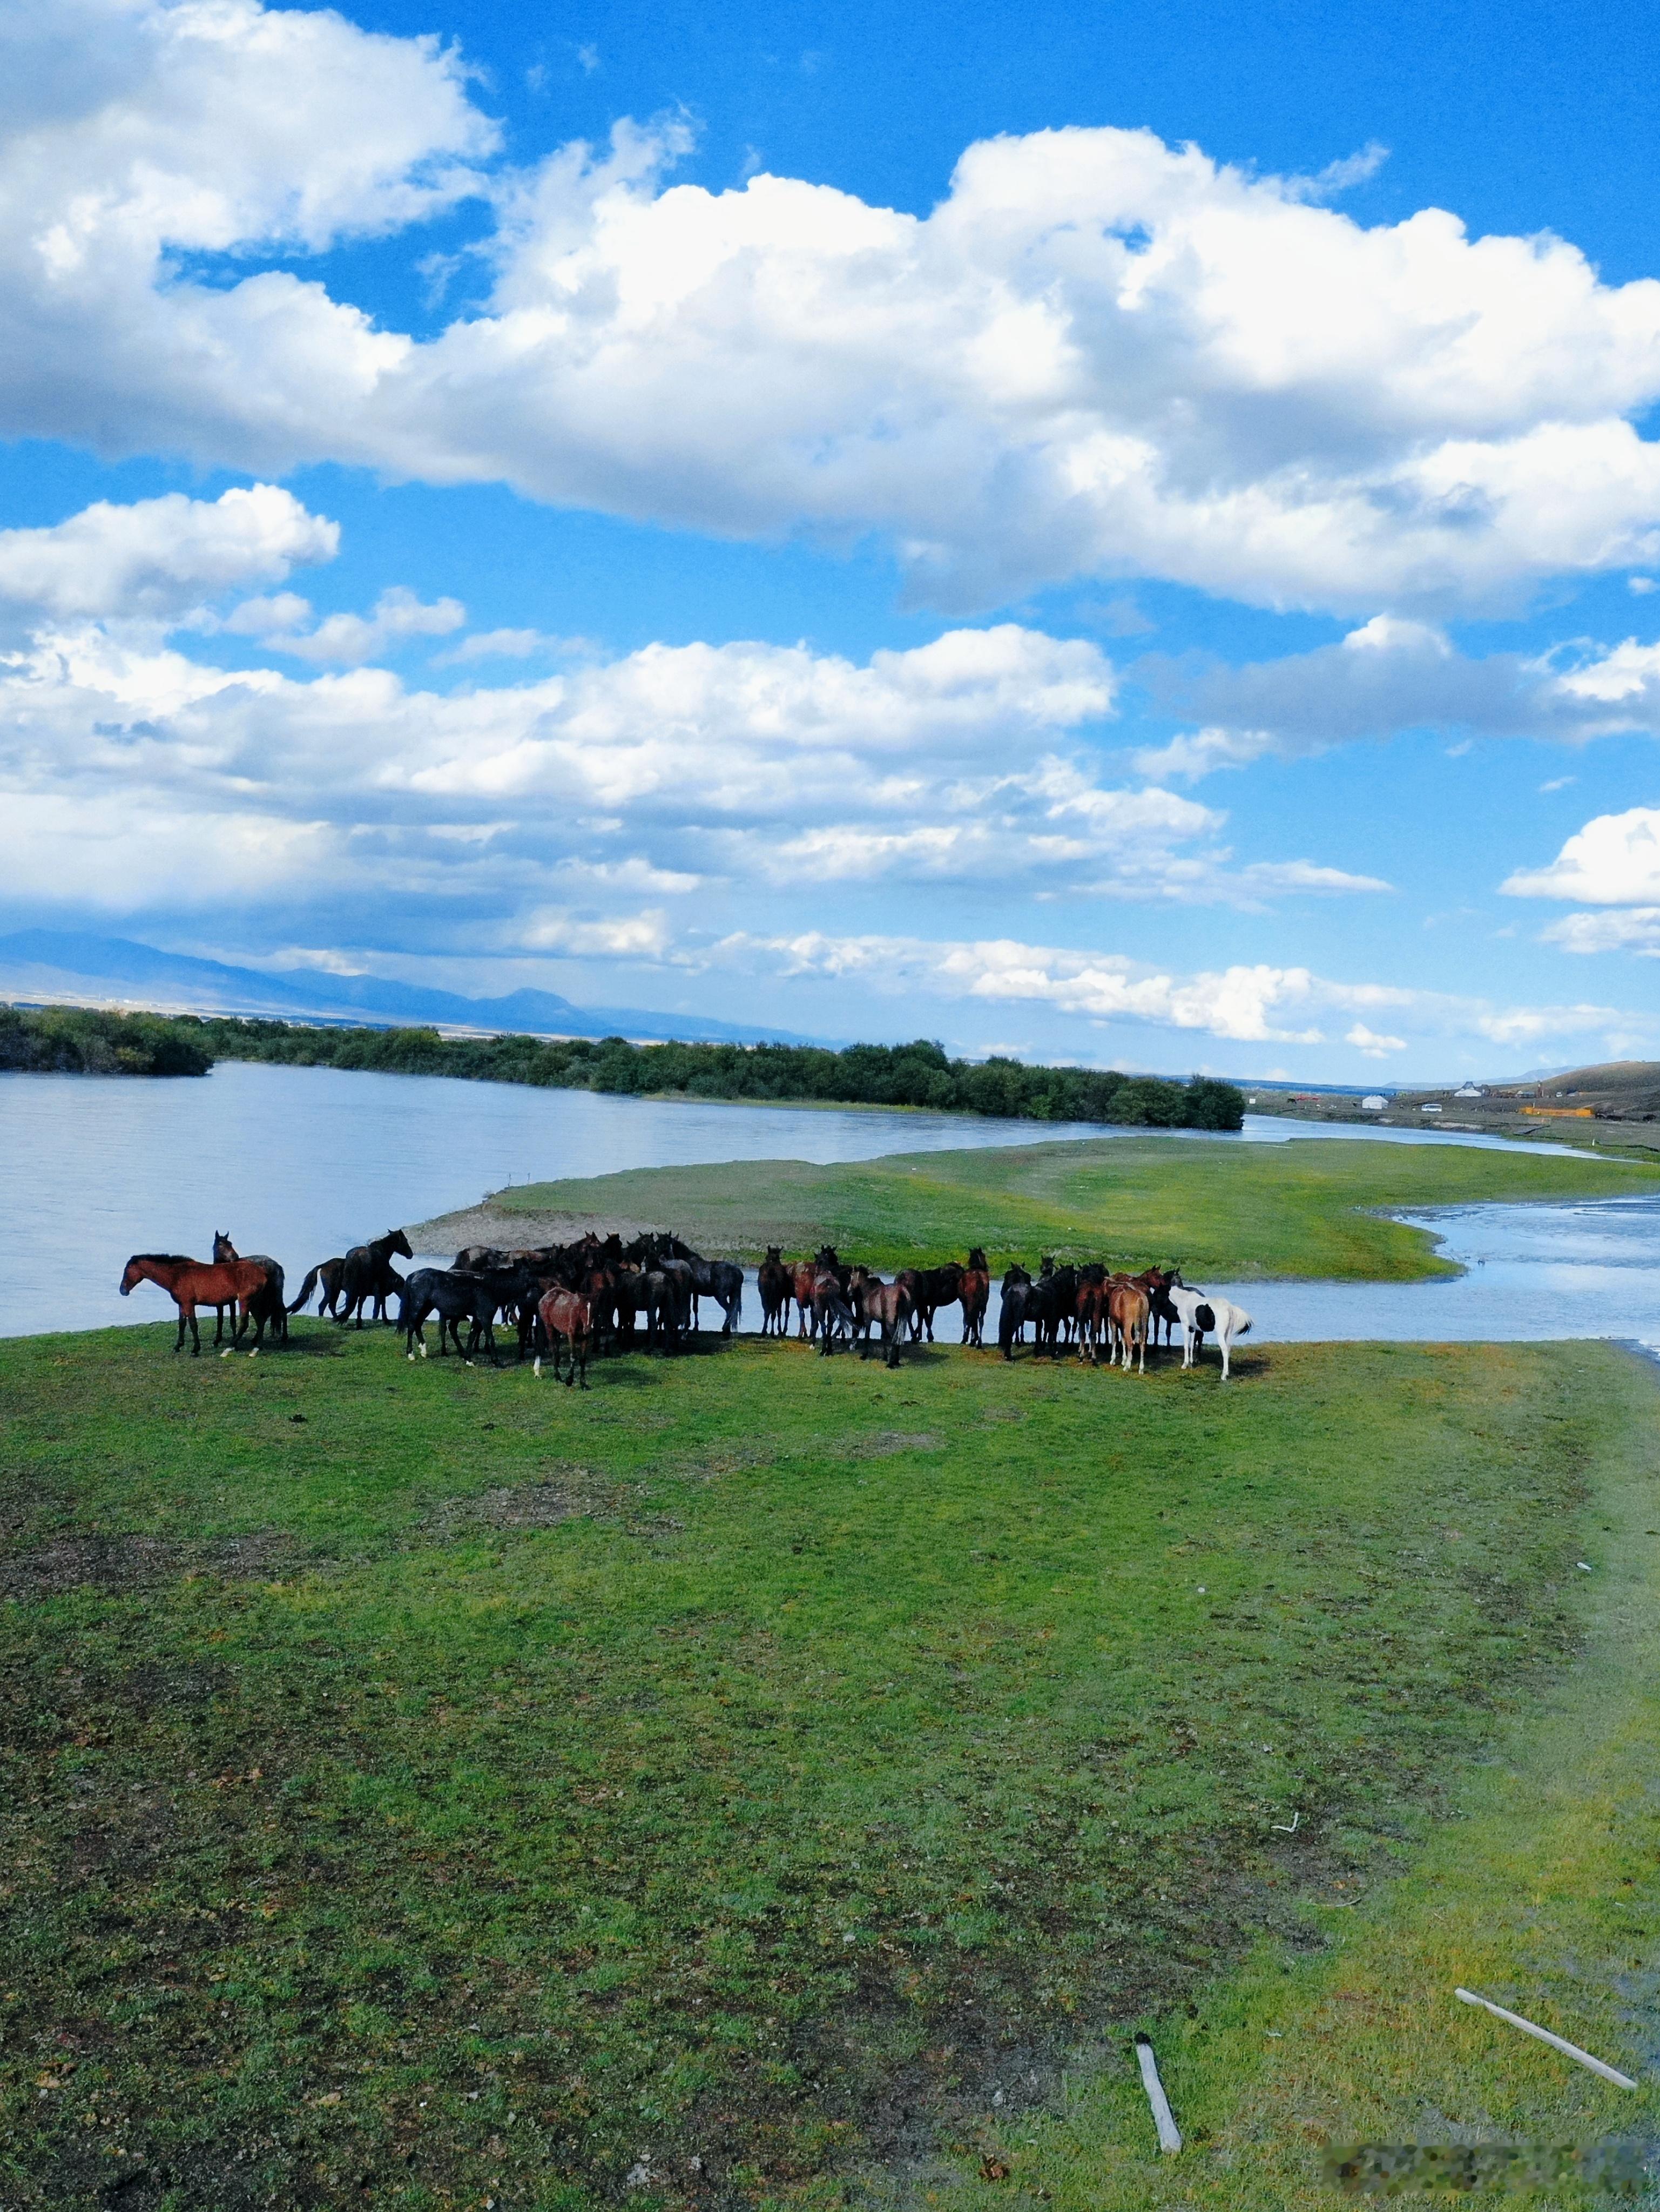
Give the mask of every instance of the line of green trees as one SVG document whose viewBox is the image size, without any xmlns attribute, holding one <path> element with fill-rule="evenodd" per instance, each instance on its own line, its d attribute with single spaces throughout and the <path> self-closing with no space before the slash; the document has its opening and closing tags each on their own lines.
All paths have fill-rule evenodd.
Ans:
<svg viewBox="0 0 1660 2212">
<path fill-rule="evenodd" d="M 550 1041 L 520 1036 L 446 1039 L 431 1029 L 324 1028 L 233 1018 L 120 1016 L 52 1008 L 42 1012 L 9 1012 L 0 1030 L 0 1066 L 101 1073 L 202 1073 L 217 1059 L 435 1075 L 638 1096 L 677 1096 L 721 1100 L 900 1106 L 994 1116 L 1232 1131 L 1242 1127 L 1244 1099 L 1236 1085 L 1201 1076 L 1185 1084 L 1107 1071 L 1028 1065 L 1002 1056 L 976 1063 L 953 1059 L 927 1040 L 898 1046 L 856 1045 L 840 1051 L 787 1045 L 632 1044 L 620 1037 Z"/>
<path fill-rule="evenodd" d="M 24 1011 L 0 1005 L 0 1070 L 118 1075 L 201 1076 L 209 1073 L 215 1055 L 194 1024 L 157 1015 L 119 1013 L 62 1007 Z"/>
</svg>

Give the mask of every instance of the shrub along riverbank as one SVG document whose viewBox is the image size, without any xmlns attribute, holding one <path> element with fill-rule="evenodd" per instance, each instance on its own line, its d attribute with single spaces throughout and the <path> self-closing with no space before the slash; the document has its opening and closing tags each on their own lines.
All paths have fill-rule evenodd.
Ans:
<svg viewBox="0 0 1660 2212">
<path fill-rule="evenodd" d="M 205 1076 L 215 1055 L 192 1026 L 162 1016 L 61 1008 L 23 1011 L 0 1004 L 0 1071 L 144 1076 Z"/>
<path fill-rule="evenodd" d="M 1246 1352 L 1233 1384 L 1166 1367 L 1142 1379 L 923 1351 L 898 1375 L 751 1341 L 684 1360 L 605 1359 L 583 1400 L 515 1372 L 404 1364 L 393 1340 L 297 1321 L 292 1350 L 258 1360 L 174 1362 L 167 1325 L 0 1345 L 0 2196 L 21 2207 L 289 2204 L 595 2206 L 834 2206 L 861 2169 L 882 2199 L 962 2175 L 965 2205 L 1316 2207 L 1322 2140 L 1486 2134 L 1554 2142 L 1654 2130 L 1655 2095 L 1614 2091 L 1450 1999 L 1461 1979 L 1642 2072 L 1660 1877 L 1654 1797 L 1654 1376 L 1608 1346 L 1276 1346 Z M 1191 2148 L 1161 2163 L 1128 2054 L 1134 2026 L 1156 2035 Z"/>
<path fill-rule="evenodd" d="M 856 1045 L 840 1050 L 780 1045 L 632 1044 L 621 1038 L 548 1040 L 523 1036 L 446 1039 L 433 1029 L 323 1028 L 243 1018 L 112 1015 L 62 1008 L 28 1012 L 0 1008 L 0 1066 L 95 1073 L 204 1073 L 215 1058 L 437 1076 L 638 1096 L 678 1096 L 713 1100 L 903 1107 L 1000 1117 L 1223 1130 L 1242 1127 L 1244 1095 L 1232 1084 L 1202 1077 L 1183 1082 L 1081 1068 L 1031 1066 L 1000 1056 L 979 1063 L 952 1059 L 938 1045 L 923 1040 L 903 1046 Z M 192 1065 L 137 1065 L 122 1058 L 142 1030 L 154 1054 L 167 1051 Z"/>
</svg>

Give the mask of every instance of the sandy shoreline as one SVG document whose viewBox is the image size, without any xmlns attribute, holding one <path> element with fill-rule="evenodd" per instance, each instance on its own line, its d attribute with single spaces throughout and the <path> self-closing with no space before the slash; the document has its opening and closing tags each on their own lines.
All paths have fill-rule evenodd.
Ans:
<svg viewBox="0 0 1660 2212">
<path fill-rule="evenodd" d="M 562 1212 L 496 1211 L 487 1202 L 405 1226 L 405 1234 L 419 1253 L 451 1255 L 469 1244 L 485 1244 L 512 1249 L 572 1243 L 590 1231 L 603 1237 L 616 1230 L 625 1243 L 646 1231 L 666 1229 L 666 1223 L 636 1221 L 611 1214 Z"/>
</svg>

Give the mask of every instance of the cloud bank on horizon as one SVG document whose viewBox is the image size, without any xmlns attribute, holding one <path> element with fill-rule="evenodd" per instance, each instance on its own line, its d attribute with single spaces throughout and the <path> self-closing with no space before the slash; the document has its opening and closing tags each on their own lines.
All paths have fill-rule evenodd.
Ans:
<svg viewBox="0 0 1660 2212">
<path fill-rule="evenodd" d="M 1660 1051 L 1660 811 L 1632 781 L 1660 727 L 1660 653 L 1647 569 L 1660 568 L 1660 282 L 1605 283 L 1585 251 L 1555 234 L 1476 235 L 1438 207 L 1367 223 L 1334 202 L 1376 176 L 1382 155 L 1275 176 L 1114 125 L 1041 129 L 970 143 L 923 213 L 787 173 L 696 181 L 696 134 L 672 113 L 526 155 L 459 44 L 240 0 L 76 0 L 61 10 L 0 13 L 0 416 L 21 520 L 0 530 L 0 904 L 13 922 L 110 917 L 187 950 L 619 995 L 810 1029 L 946 1035 L 958 1046 L 1314 1074 Z M 611 597 L 597 633 L 560 586 L 603 520 Z M 502 585 L 504 496 L 532 515 L 532 580 Z M 786 630 L 756 575 L 806 576 L 813 623 Z M 437 546 L 399 535 L 399 487 L 422 490 Z M 876 579 L 891 611 L 848 617 L 842 579 Z M 690 632 L 687 579 L 725 579 Z M 674 572 L 656 624 L 649 577 Z"/>
</svg>

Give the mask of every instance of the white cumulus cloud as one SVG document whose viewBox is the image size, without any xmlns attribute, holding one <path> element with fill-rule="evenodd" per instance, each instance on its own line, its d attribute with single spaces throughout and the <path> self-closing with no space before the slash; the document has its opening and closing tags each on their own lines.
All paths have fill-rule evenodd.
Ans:
<svg viewBox="0 0 1660 2212">
<path fill-rule="evenodd" d="M 846 936 L 809 930 L 774 935 L 733 935 L 712 948 L 713 964 L 781 966 L 786 974 L 858 981 L 886 994 L 930 993 L 946 998 L 1049 1006 L 1104 1024 L 1125 1021 L 1205 1034 L 1231 1042 L 1318 1044 L 1329 1040 L 1324 1024 L 1386 1008 L 1420 1040 L 1461 1037 L 1506 1048 L 1599 1034 L 1612 1050 L 1654 1034 L 1653 1019 L 1596 1005 L 1499 1006 L 1473 997 L 1321 976 L 1305 967 L 1242 963 L 1213 970 L 1182 975 L 1129 956 L 1032 945 L 1016 940 L 939 941 L 874 933 Z M 1355 1020 L 1344 1040 L 1370 1056 L 1407 1048 L 1407 1042 Z"/>
<path fill-rule="evenodd" d="M 1067 574 L 1164 576 L 1256 604 L 1354 610 L 1497 603 L 1553 577 L 1660 559 L 1660 450 L 1636 426 L 1660 394 L 1660 284 L 1604 285 L 1579 250 L 1557 237 L 1472 237 L 1447 210 L 1367 228 L 1320 200 L 1346 181 L 1262 177 L 1134 130 L 1067 128 L 969 146 L 939 205 L 918 217 L 806 179 L 760 173 L 724 192 L 672 181 L 686 129 L 618 124 L 607 147 L 568 146 L 526 173 L 506 173 L 459 57 L 433 40 L 367 33 L 337 14 L 221 0 L 71 0 L 68 9 L 11 24 L 0 173 L 0 428 L 258 470 L 331 459 L 436 483 L 502 480 L 537 498 L 725 534 L 886 535 L 921 591 L 961 609 L 988 606 Z M 397 232 L 470 192 L 489 199 L 489 296 L 428 342 L 392 329 L 278 261 L 356 234 Z"/>
<path fill-rule="evenodd" d="M 1566 842 L 1554 861 L 1541 869 L 1516 871 L 1501 886 L 1504 892 L 1515 896 L 1560 899 L 1605 906 L 1651 906 L 1660 902 L 1660 808 L 1635 807 L 1620 813 L 1596 817 Z"/>
<path fill-rule="evenodd" d="M 228 491 L 211 503 L 175 493 L 124 506 L 100 501 L 52 527 L 0 531 L 0 601 L 50 621 L 145 619 L 177 620 L 214 597 L 257 580 L 281 580 L 297 564 L 329 561 L 337 550 L 338 526 L 313 514 L 286 490 L 264 483 Z"/>
<path fill-rule="evenodd" d="M 331 615 L 310 630 L 300 631 L 295 624 L 310 617 L 310 606 L 290 593 L 277 600 L 250 603 L 235 611 L 231 620 L 283 653 L 318 664 L 353 666 L 374 659 L 413 637 L 448 635 L 464 625 L 466 618 L 465 605 L 452 597 L 425 604 L 406 587 L 392 586 L 382 592 L 368 617 L 343 611 Z M 253 625 L 266 614 L 272 618 L 262 631 Z"/>
</svg>

